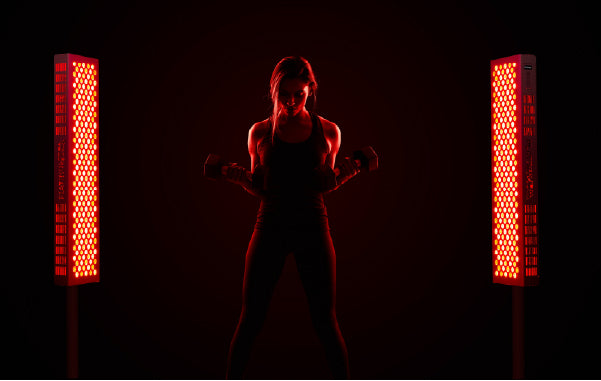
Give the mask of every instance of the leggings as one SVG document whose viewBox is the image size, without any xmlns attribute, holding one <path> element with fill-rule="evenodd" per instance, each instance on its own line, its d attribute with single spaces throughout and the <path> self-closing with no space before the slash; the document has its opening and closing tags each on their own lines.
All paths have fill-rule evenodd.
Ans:
<svg viewBox="0 0 601 381">
<path fill-rule="evenodd" d="M 335 284 L 336 278 L 335 261 L 335 253 L 329 230 L 300 231 L 271 228 L 267 229 L 255 227 L 246 255 L 242 297 L 242 308 L 240 318 L 230 345 L 228 357 L 226 379 L 241 379 L 251 352 L 252 346 L 263 325 L 272 295 L 285 263 L 287 253 L 293 253 L 309 306 L 313 326 L 325 350 L 327 361 L 333 377 L 337 379 L 349 379 L 349 373 L 347 348 L 338 325 L 335 309 Z"/>
</svg>

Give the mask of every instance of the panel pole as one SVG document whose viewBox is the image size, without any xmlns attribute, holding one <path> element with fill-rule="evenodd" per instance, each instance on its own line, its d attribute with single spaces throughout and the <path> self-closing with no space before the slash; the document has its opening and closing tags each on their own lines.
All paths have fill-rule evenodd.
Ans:
<svg viewBox="0 0 601 381">
<path fill-rule="evenodd" d="M 67 379 L 78 379 L 78 296 L 78 286 L 66 286 L 66 334 L 67 364 Z"/>
<path fill-rule="evenodd" d="M 524 341 L 524 294 L 525 292 L 524 287 L 516 286 L 512 286 L 512 334 L 513 340 L 512 344 L 513 368 L 513 379 L 524 379 L 525 375 L 525 364 Z"/>
</svg>

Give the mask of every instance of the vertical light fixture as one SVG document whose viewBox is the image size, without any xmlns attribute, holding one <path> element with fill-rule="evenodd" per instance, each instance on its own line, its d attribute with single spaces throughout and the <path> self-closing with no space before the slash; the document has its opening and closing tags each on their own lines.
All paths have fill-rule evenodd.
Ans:
<svg viewBox="0 0 601 381">
<path fill-rule="evenodd" d="M 99 99 L 98 95 L 99 81 L 98 59 L 69 54 L 59 54 L 54 57 L 54 188 L 55 244 L 54 279 L 56 285 L 69 286 L 99 281 L 99 124 Z"/>
<path fill-rule="evenodd" d="M 537 130 L 536 57 L 532 55 L 521 54 L 492 60 L 490 64 L 491 96 L 492 214 L 492 275 L 494 283 L 512 286 L 512 362 L 514 379 L 525 379 L 525 310 L 525 286 L 537 286 L 540 279 L 538 214 L 539 210 L 538 193 Z"/>
<path fill-rule="evenodd" d="M 537 134 L 536 89 L 536 56 L 523 54 L 493 60 L 490 65 L 491 75 L 492 179 L 492 217 L 493 221 L 492 270 L 494 283 L 518 286 L 530 286 L 537 285 L 539 281 L 538 217 Z"/>
<path fill-rule="evenodd" d="M 59 54 L 54 56 L 54 209 L 55 231 L 54 254 L 54 284 L 66 287 L 66 351 L 67 379 L 79 379 L 78 342 L 79 321 L 78 316 L 78 285 L 99 282 L 99 111 L 99 71 L 97 59 L 71 54 Z"/>
</svg>

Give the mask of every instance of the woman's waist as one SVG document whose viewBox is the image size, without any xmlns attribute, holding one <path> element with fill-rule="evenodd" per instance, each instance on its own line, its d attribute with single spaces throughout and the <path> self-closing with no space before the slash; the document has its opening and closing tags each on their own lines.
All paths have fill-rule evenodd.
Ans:
<svg viewBox="0 0 601 381">
<path fill-rule="evenodd" d="M 257 214 L 259 217 L 268 216 L 272 218 L 285 219 L 311 219 L 314 217 L 327 216 L 327 209 L 321 193 L 316 195 L 301 197 L 294 197 L 290 195 L 272 195 L 261 200 L 260 206 Z"/>
<path fill-rule="evenodd" d="M 313 211 L 321 211 L 326 209 L 323 194 L 318 192 L 306 193 L 287 193 L 267 192 L 266 196 L 261 201 L 259 211 L 266 210 L 295 211 L 311 213 Z"/>
<path fill-rule="evenodd" d="M 258 210 L 255 226 L 255 228 L 263 229 L 288 230 L 329 230 L 329 223 L 327 213 L 325 208 L 320 210 L 299 211 L 271 210 L 267 208 L 263 208 Z"/>
<path fill-rule="evenodd" d="M 264 228 L 301 230 L 329 230 L 327 210 L 322 193 L 297 194 L 272 192 L 266 197 L 262 199 L 257 215 L 256 228 Z"/>
</svg>

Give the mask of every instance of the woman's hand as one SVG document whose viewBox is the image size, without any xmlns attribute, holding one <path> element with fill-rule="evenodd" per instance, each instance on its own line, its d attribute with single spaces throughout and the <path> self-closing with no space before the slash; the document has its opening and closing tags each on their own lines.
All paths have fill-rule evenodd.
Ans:
<svg viewBox="0 0 601 381">
<path fill-rule="evenodd" d="M 357 175 L 360 170 L 360 166 L 356 162 L 355 160 L 349 157 L 346 157 L 338 164 L 337 169 L 339 169 L 339 173 L 336 178 L 338 185 L 343 184 L 351 178 Z"/>
<path fill-rule="evenodd" d="M 227 171 L 225 177 L 227 181 L 240 185 L 246 188 L 250 186 L 249 172 L 245 168 L 241 166 L 236 163 L 230 163 L 227 167 Z"/>
</svg>

